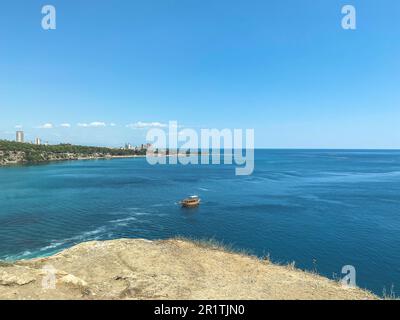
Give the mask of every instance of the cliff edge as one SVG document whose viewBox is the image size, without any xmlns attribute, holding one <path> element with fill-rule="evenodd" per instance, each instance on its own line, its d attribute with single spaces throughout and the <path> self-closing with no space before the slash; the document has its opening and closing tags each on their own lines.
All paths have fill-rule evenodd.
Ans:
<svg viewBox="0 0 400 320">
<path fill-rule="evenodd" d="M 276 265 L 268 261 L 245 255 L 226 251 L 221 248 L 190 241 L 173 239 L 169 240 L 151 241 L 140 239 L 121 239 L 102 242 L 98 241 L 82 243 L 50 257 L 19 261 L 14 263 L 0 263 L 0 299 L 378 299 L 372 293 L 359 289 L 345 289 L 338 283 L 323 277 L 287 266 Z"/>
</svg>

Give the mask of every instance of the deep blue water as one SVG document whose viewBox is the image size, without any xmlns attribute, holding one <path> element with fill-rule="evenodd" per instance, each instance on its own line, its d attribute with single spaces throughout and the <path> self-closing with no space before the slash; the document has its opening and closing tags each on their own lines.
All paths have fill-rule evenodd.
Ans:
<svg viewBox="0 0 400 320">
<path fill-rule="evenodd" d="M 170 165 L 150 166 L 144 158 L 65 162 L 43 165 L 0 168 L 0 259 L 18 259 L 50 254 L 83 241 L 98 239 L 111 239 L 123 237 L 157 239 L 179 235 L 197 238 L 213 238 L 260 255 L 269 254 L 273 261 L 285 263 L 295 261 L 298 267 L 318 272 L 331 278 L 340 274 L 343 265 L 353 265 L 357 272 L 357 285 L 381 294 L 384 287 L 400 292 L 400 151 L 256 150 L 255 173 L 251 176 L 234 176 L 234 167 L 226 165 Z M 177 201 L 190 194 L 199 194 L 204 201 L 198 209 L 181 209 Z"/>
</svg>

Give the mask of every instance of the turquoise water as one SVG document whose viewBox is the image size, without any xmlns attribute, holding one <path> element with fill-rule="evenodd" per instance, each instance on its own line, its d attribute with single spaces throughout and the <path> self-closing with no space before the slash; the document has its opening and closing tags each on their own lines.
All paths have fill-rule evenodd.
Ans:
<svg viewBox="0 0 400 320">
<path fill-rule="evenodd" d="M 318 272 L 331 278 L 339 276 L 343 265 L 353 265 L 357 272 L 357 285 L 381 294 L 385 286 L 388 292 L 392 285 L 400 293 L 400 151 L 375 151 L 257 150 L 255 171 L 252 176 L 234 176 L 234 166 L 222 165 L 204 165 L 190 166 L 174 165 L 150 166 L 144 158 L 62 162 L 43 165 L 0 168 L 0 259 L 12 260 L 50 254 L 84 241 L 96 239 L 111 239 L 124 237 L 156 239 L 172 237 L 178 235 L 199 238 L 213 238 L 260 255 L 269 254 L 273 261 L 285 263 L 295 261 L 298 267 Z M 204 201 L 198 209 L 181 209 L 177 201 L 190 194 L 199 194 Z"/>
</svg>

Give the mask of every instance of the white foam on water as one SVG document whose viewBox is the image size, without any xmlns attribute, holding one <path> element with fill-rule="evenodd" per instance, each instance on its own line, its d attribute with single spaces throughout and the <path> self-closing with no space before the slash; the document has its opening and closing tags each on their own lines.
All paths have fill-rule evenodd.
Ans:
<svg viewBox="0 0 400 320">
<path fill-rule="evenodd" d="M 96 235 L 102 232 L 105 232 L 106 230 L 106 229 L 105 225 L 94 230 L 85 232 L 80 235 L 70 238 L 73 239 L 79 239 L 89 237 L 93 235 Z"/>
<path fill-rule="evenodd" d="M 20 260 L 26 258 L 32 254 L 32 252 L 27 250 L 21 253 L 14 255 L 5 256 L 2 260 L 7 261 L 13 261 Z"/>
<path fill-rule="evenodd" d="M 64 241 L 60 241 L 56 242 L 51 242 L 51 244 L 47 246 L 40 248 L 39 251 L 45 251 L 50 249 L 54 249 L 63 245 L 67 242 Z"/>
<path fill-rule="evenodd" d="M 122 222 L 135 221 L 138 219 L 134 217 L 126 217 L 128 218 L 124 218 L 108 221 L 111 223 L 118 223 Z"/>
<path fill-rule="evenodd" d="M 145 212 L 135 212 L 131 214 L 138 216 L 142 216 L 151 215 L 151 213 Z"/>
</svg>

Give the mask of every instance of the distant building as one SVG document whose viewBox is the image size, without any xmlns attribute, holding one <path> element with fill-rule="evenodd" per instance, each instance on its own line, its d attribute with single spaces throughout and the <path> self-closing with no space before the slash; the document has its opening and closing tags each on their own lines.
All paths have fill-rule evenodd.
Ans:
<svg viewBox="0 0 400 320">
<path fill-rule="evenodd" d="M 153 146 L 149 143 L 145 143 L 147 144 L 141 144 L 141 145 L 140 149 L 143 150 L 147 150 L 151 148 Z"/>
<path fill-rule="evenodd" d="M 24 132 L 22 131 L 17 131 L 16 134 L 16 142 L 23 143 L 24 143 Z"/>
<path fill-rule="evenodd" d="M 41 145 L 41 139 L 39 138 L 35 138 L 35 145 Z"/>
<path fill-rule="evenodd" d="M 125 149 L 130 150 L 132 150 L 133 149 L 131 144 L 130 143 L 126 143 L 125 145 Z"/>
</svg>

